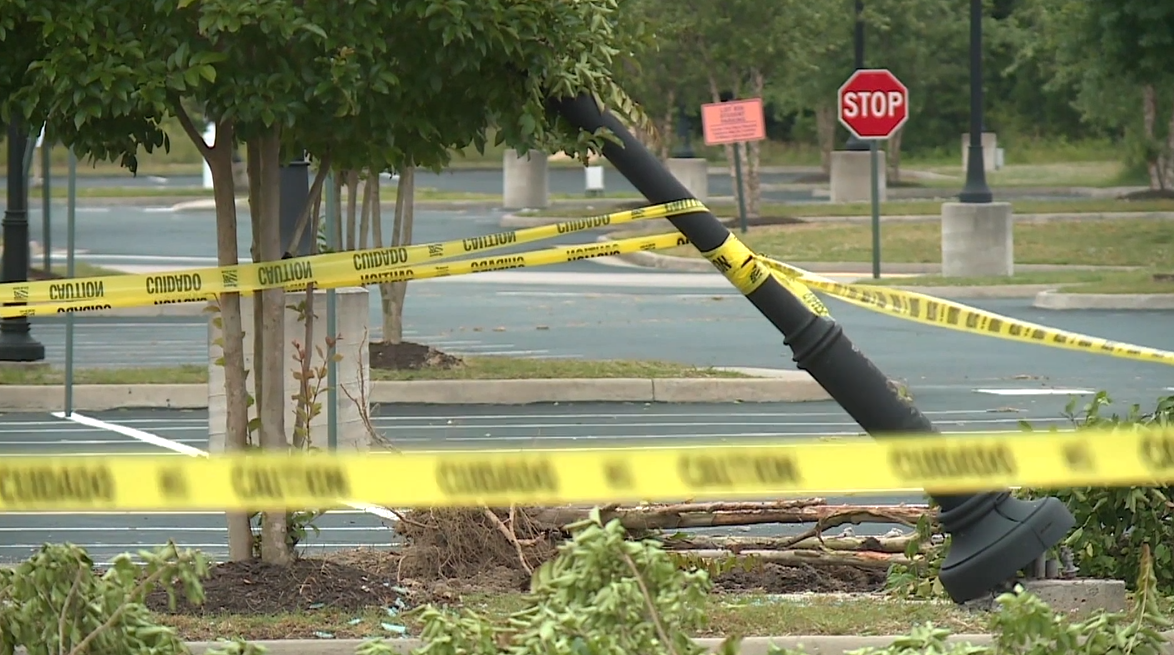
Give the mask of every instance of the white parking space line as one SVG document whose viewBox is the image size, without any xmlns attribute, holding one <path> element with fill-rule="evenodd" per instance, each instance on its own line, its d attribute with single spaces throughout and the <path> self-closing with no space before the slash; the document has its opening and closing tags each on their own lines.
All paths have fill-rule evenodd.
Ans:
<svg viewBox="0 0 1174 655">
<path fill-rule="evenodd" d="M 56 412 L 54 416 L 76 422 L 80 424 L 109 430 L 178 454 L 197 457 L 208 457 L 208 452 L 131 427 L 116 424 L 74 413 L 66 415 L 62 412 Z M 383 520 L 393 522 L 398 520 L 397 515 L 389 509 L 362 503 L 348 503 L 347 506 L 360 510 L 378 517 Z"/>
<path fill-rule="evenodd" d="M 1091 395 L 1096 392 L 1086 389 L 1042 388 L 1007 388 L 1005 389 L 975 389 L 974 391 L 978 393 L 1003 396 L 1040 396 L 1063 395 Z"/>
</svg>

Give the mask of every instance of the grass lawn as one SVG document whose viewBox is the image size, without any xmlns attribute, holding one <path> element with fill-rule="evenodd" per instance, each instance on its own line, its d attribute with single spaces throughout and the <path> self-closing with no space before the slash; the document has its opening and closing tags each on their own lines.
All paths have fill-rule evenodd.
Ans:
<svg viewBox="0 0 1174 655">
<path fill-rule="evenodd" d="M 1016 224 L 1014 230 L 1016 264 L 1032 264 L 1107 266 L 1151 266 L 1174 261 L 1174 221 L 1147 219 L 1082 220 Z M 786 262 L 868 262 L 872 261 L 871 228 L 867 223 L 837 222 L 833 223 L 784 225 L 753 228 L 740 238 L 756 251 Z M 891 263 L 939 263 L 941 252 L 941 222 L 892 221 L 881 226 L 881 261 Z M 682 246 L 661 252 L 668 255 L 700 257 L 694 246 Z"/>
<path fill-rule="evenodd" d="M 723 636 L 731 634 L 746 636 L 829 635 L 881 635 L 906 633 L 912 625 L 928 621 L 956 632 L 983 632 L 987 626 L 986 616 L 942 602 L 893 601 L 862 597 L 818 597 L 796 600 L 749 594 L 713 594 L 708 599 L 708 626 L 693 636 Z M 241 638 L 253 640 L 314 638 L 337 639 L 400 636 L 386 629 L 385 624 L 405 628 L 408 636 L 419 636 L 421 624 L 411 613 L 391 617 L 382 609 L 353 612 L 324 609 L 302 613 L 278 615 L 227 615 L 203 617 L 156 615 L 161 624 L 174 627 L 182 638 L 189 640 L 205 640 Z M 478 594 L 466 596 L 462 605 L 487 617 L 503 618 L 525 606 L 522 594 Z"/>
<path fill-rule="evenodd" d="M 1149 270 L 1135 271 L 1068 271 L 1019 273 L 1011 277 L 947 277 L 927 275 L 923 276 L 883 278 L 879 280 L 861 279 L 858 283 L 879 286 L 924 287 L 1021 285 L 1054 284 L 1063 285 L 1057 290 L 1070 293 L 1139 294 L 1151 294 L 1174 293 L 1174 282 L 1166 280 L 1159 281 L 1154 279 L 1153 272 Z"/>
<path fill-rule="evenodd" d="M 738 373 L 667 362 L 639 360 L 548 360 L 485 356 L 463 358 L 464 366 L 453 369 L 430 369 L 411 371 L 371 370 L 372 380 L 380 381 L 465 379 L 470 380 L 568 378 L 743 378 L 747 376 Z M 74 383 L 79 384 L 127 385 L 136 384 L 207 383 L 207 372 L 205 366 L 183 365 L 166 367 L 112 368 L 79 368 L 74 371 Z M 0 385 L 58 385 L 64 382 L 64 370 L 45 366 L 23 367 L 0 367 Z"/>
<path fill-rule="evenodd" d="M 1011 200 L 1015 214 L 1043 214 L 1062 213 L 1067 214 L 1139 212 L 1174 212 L 1174 200 L 1148 200 L 1130 201 L 1114 199 L 1076 199 L 1072 200 Z M 763 203 L 760 213 L 764 217 L 792 218 L 825 217 L 871 217 L 871 205 L 867 203 L 827 203 L 793 204 Z M 881 203 L 881 216 L 941 216 L 941 200 L 906 200 Z M 520 215 L 559 218 L 579 218 L 618 210 L 598 207 L 594 209 L 572 208 L 553 208 L 523 211 Z M 708 208 L 721 218 L 732 218 L 737 216 L 737 207 L 729 201 L 709 202 Z"/>
</svg>

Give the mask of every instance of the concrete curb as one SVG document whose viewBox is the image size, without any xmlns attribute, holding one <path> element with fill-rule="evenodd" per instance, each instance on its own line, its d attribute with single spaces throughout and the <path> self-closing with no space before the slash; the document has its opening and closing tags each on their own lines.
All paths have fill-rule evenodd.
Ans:
<svg viewBox="0 0 1174 655">
<path fill-rule="evenodd" d="M 831 399 L 826 391 L 804 371 L 785 371 L 786 375 L 768 378 L 591 379 L 464 380 L 377 381 L 373 383 L 369 401 L 373 404 L 473 404 L 509 405 L 563 402 L 724 403 L 729 402 L 817 402 Z M 117 409 L 204 409 L 208 407 L 207 384 L 99 385 L 74 385 L 73 408 L 78 411 L 101 411 Z M 0 411 L 45 412 L 62 410 L 63 387 L 59 385 L 0 385 Z"/>
<path fill-rule="evenodd" d="M 1174 310 L 1174 294 L 1102 294 L 1064 293 L 1052 290 L 1044 290 L 1035 295 L 1032 306 L 1036 308 L 1061 311 L 1068 310 L 1096 310 L 1141 311 Z"/>
<path fill-rule="evenodd" d="M 739 650 L 740 655 L 767 655 L 771 647 L 796 649 L 801 647 L 809 655 L 841 655 L 850 651 L 869 647 L 882 648 L 891 645 L 899 636 L 789 636 L 749 637 L 742 640 Z M 257 641 L 251 643 L 265 647 L 269 655 L 353 655 L 364 640 L 286 640 L 282 641 Z M 385 642 L 397 653 L 405 655 L 423 646 L 424 641 L 416 639 L 390 639 Z M 988 634 L 958 634 L 947 639 L 951 643 L 969 643 L 976 646 L 985 646 L 991 644 L 992 636 Z M 210 642 L 187 642 L 193 655 L 200 655 L 217 644 Z M 722 643 L 720 638 L 698 638 L 693 641 L 712 652 Z M 1174 630 L 1161 633 L 1167 642 L 1163 650 L 1167 654 L 1174 654 Z"/>
</svg>

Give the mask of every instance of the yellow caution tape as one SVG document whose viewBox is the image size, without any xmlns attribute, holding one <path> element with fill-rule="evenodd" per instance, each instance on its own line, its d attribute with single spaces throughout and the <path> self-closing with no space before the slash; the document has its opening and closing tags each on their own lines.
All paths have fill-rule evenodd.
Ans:
<svg viewBox="0 0 1174 655">
<path fill-rule="evenodd" d="M 339 280 L 335 287 L 409 279 L 389 275 L 388 271 L 427 262 L 436 262 L 598 228 L 705 211 L 705 204 L 690 199 L 669 203 L 519 230 L 444 242 L 334 253 L 295 258 L 268 263 L 256 263 L 225 267 L 211 267 L 156 274 L 120 275 L 0 284 L 0 302 L 39 303 L 63 303 L 85 301 L 92 305 L 101 305 L 114 298 L 135 297 L 141 305 L 151 305 L 161 298 L 191 298 L 202 300 L 218 293 L 255 291 L 268 288 L 298 286 L 313 281 L 323 288 Z"/>
<path fill-rule="evenodd" d="M 547 249 L 499 256 L 460 260 L 445 264 L 427 264 L 419 266 L 378 268 L 359 274 L 334 267 L 322 268 L 310 263 L 291 263 L 299 260 L 285 260 L 263 268 L 284 271 L 278 275 L 286 281 L 285 288 L 290 291 L 305 290 L 308 281 L 323 289 L 349 286 L 424 279 L 528 267 L 534 267 L 649 250 L 665 249 L 688 244 L 688 240 L 678 232 L 581 245 L 555 247 Z M 144 287 L 107 289 L 99 296 L 88 300 L 0 307 L 0 317 L 47 316 L 65 312 L 81 312 L 152 305 L 208 301 L 214 299 L 219 292 L 238 291 L 247 294 L 266 287 L 260 284 L 245 288 L 228 287 L 218 273 L 227 269 L 204 269 L 212 274 L 191 270 L 144 276 L 125 276 L 161 280 L 168 279 L 177 281 L 165 291 L 148 292 Z M 182 292 L 169 290 L 188 281 L 187 286 L 198 288 L 198 292 Z M 113 276 L 106 278 L 79 278 L 65 281 L 74 284 L 86 284 L 91 279 L 119 279 Z"/>
<path fill-rule="evenodd" d="M 1125 343 L 1058 329 L 1012 318 L 952 301 L 914 292 L 871 285 L 844 284 L 767 257 L 758 256 L 759 260 L 779 276 L 802 283 L 831 296 L 861 307 L 917 322 L 974 334 L 1119 358 L 1174 365 L 1174 352 Z"/>
<path fill-rule="evenodd" d="M 1076 486 L 1148 486 L 1174 483 L 1174 427 L 1148 430 L 952 435 L 946 438 L 925 435 L 849 444 L 766 445 L 754 447 L 714 446 L 671 450 L 570 450 L 539 452 L 497 452 L 470 454 L 227 455 L 204 458 L 166 457 L 4 457 L 0 462 L 0 512 L 64 510 L 240 510 L 338 507 L 357 502 L 403 507 L 538 505 L 686 499 L 722 499 L 833 492 L 850 489 L 891 490 L 925 488 L 954 493 L 1017 487 L 1052 488 Z"/>
<path fill-rule="evenodd" d="M 716 248 L 701 254 L 744 295 L 748 295 L 759 288 L 770 275 L 766 269 L 757 259 L 754 253 L 730 232 L 724 241 Z"/>
</svg>

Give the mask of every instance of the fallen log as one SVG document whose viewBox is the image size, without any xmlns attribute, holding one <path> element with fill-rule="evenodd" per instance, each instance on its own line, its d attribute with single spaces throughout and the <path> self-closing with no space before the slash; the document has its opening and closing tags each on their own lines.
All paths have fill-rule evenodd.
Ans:
<svg viewBox="0 0 1174 655">
<path fill-rule="evenodd" d="M 617 518 L 628 531 L 687 529 L 692 528 L 737 526 L 774 523 L 787 524 L 815 523 L 824 529 L 846 524 L 857 524 L 869 522 L 897 524 L 911 526 L 930 511 L 925 505 L 825 505 L 821 499 L 808 499 L 799 501 L 770 501 L 754 503 L 717 503 L 657 505 L 600 508 L 600 516 L 604 523 Z M 582 507 L 539 508 L 530 513 L 530 518 L 537 523 L 552 526 L 564 526 L 586 519 L 591 509 Z"/>
<path fill-rule="evenodd" d="M 864 552 L 831 552 L 811 550 L 774 551 L 770 550 L 747 550 L 736 553 L 726 550 L 700 549 L 692 550 L 671 551 L 677 557 L 689 560 L 725 560 L 731 557 L 746 560 L 790 566 L 845 566 L 886 570 L 894 564 L 908 565 L 912 562 L 903 555 L 890 553 Z"/>
<path fill-rule="evenodd" d="M 663 540 L 664 549 L 672 551 L 705 550 L 725 550 L 736 554 L 751 550 L 772 551 L 797 550 L 818 550 L 902 554 L 914 539 L 914 534 L 897 537 L 826 537 L 821 540 L 817 537 L 808 537 L 795 541 L 792 537 L 764 536 L 731 536 L 691 535 L 674 535 Z"/>
</svg>

